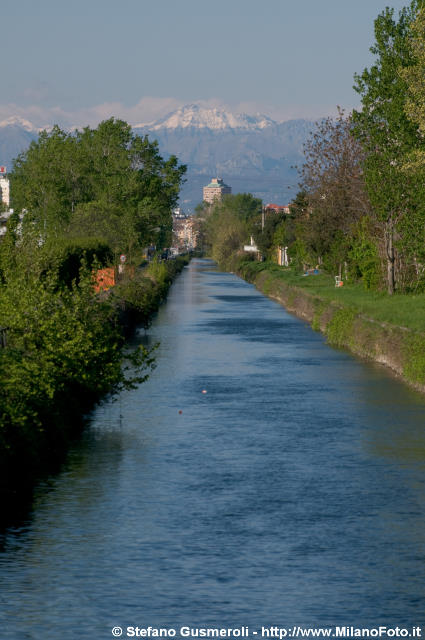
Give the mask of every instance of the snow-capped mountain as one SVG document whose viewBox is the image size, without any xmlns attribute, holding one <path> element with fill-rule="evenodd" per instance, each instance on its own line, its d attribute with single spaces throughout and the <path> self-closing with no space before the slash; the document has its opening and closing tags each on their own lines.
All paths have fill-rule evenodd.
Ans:
<svg viewBox="0 0 425 640">
<path fill-rule="evenodd" d="M 12 117 L 0 122 L 0 165 L 6 166 L 9 171 L 12 169 L 13 159 L 17 157 L 19 153 L 27 149 L 32 140 L 37 139 L 39 130 L 29 121 L 19 117 Z"/>
<path fill-rule="evenodd" d="M 40 129 L 36 127 L 29 121 L 19 116 L 13 116 L 0 121 L 0 128 L 11 127 L 17 127 L 26 131 L 36 134 Z"/>
<path fill-rule="evenodd" d="M 312 127 L 312 123 L 301 119 L 279 123 L 264 115 L 235 114 L 221 109 L 210 109 L 191 103 L 154 122 L 134 127 L 135 132 L 158 140 L 161 155 L 175 154 L 188 167 L 187 180 L 182 192 L 181 203 L 190 209 L 202 199 L 201 187 L 209 178 L 219 175 L 233 187 L 233 192 L 242 191 L 250 192 L 264 200 L 285 204 L 297 191 L 298 175 L 293 166 L 302 163 L 303 145 Z"/>
<path fill-rule="evenodd" d="M 312 123 L 305 120 L 293 120 L 279 123 L 264 115 L 251 115 L 235 113 L 217 108 L 207 108 L 194 104 L 189 104 L 151 123 L 133 126 L 134 133 L 148 135 L 151 140 L 158 140 L 160 153 L 166 157 L 173 154 L 188 166 L 187 179 L 182 191 L 181 202 L 184 208 L 191 209 L 202 199 L 202 187 L 211 177 L 220 176 L 232 186 L 233 192 L 249 192 L 265 201 L 286 204 L 296 193 L 298 180 L 297 171 L 292 167 L 303 162 L 303 145 L 312 127 Z M 40 129 L 21 117 L 12 117 L 0 122 L 0 165 L 6 165 L 8 170 L 12 170 L 12 159 L 27 148 L 32 140 L 37 139 Z"/>
<path fill-rule="evenodd" d="M 152 131 L 163 129 L 167 129 L 171 130 L 192 128 L 220 131 L 227 129 L 238 129 L 254 131 L 261 130 L 274 125 L 276 123 L 268 117 L 260 114 L 252 116 L 245 114 L 235 114 L 221 109 L 213 108 L 204 108 L 196 104 L 190 104 L 181 108 L 154 122 L 136 125 L 135 128 L 148 128 Z"/>
</svg>

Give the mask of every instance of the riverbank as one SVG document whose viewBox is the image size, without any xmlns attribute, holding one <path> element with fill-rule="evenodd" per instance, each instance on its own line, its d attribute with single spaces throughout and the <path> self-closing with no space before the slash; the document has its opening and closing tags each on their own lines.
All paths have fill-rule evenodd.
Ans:
<svg viewBox="0 0 425 640">
<path fill-rule="evenodd" d="M 12 503 L 17 494 L 30 492 L 36 480 L 58 469 L 73 439 L 79 435 L 84 427 L 86 415 L 104 396 L 145 380 L 153 361 L 152 354 L 134 348 L 128 349 L 125 340 L 140 326 L 147 327 L 164 299 L 173 280 L 189 261 L 189 256 L 166 262 L 151 263 L 148 268 L 136 272 L 136 276 L 95 297 L 90 282 L 78 314 L 68 299 L 78 294 L 78 290 L 57 292 L 53 303 L 61 308 L 71 307 L 70 332 L 64 325 L 64 319 L 60 315 L 61 325 L 54 314 L 55 308 L 46 295 L 52 309 L 51 320 L 35 328 L 36 354 L 29 340 L 22 348 L 19 342 L 20 334 L 15 330 L 9 332 L 10 337 L 7 347 L 1 350 L 3 392 L 10 390 L 1 412 L 0 447 L 0 494 L 3 500 Z"/>
<path fill-rule="evenodd" d="M 408 384 L 425 394 L 425 337 L 424 326 L 425 296 L 388 296 L 384 294 L 365 291 L 355 285 L 335 288 L 331 277 L 323 275 L 303 277 L 290 270 L 265 263 L 247 262 L 240 265 L 237 272 L 240 277 L 253 284 L 263 293 L 282 304 L 288 311 L 310 323 L 312 328 L 323 333 L 331 345 L 348 349 L 355 354 L 385 365 Z"/>
</svg>

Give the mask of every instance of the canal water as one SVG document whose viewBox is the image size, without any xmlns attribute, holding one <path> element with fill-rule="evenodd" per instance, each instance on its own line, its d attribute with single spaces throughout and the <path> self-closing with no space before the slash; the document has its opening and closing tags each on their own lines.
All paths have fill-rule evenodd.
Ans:
<svg viewBox="0 0 425 640">
<path fill-rule="evenodd" d="M 324 338 L 233 274 L 218 272 L 211 261 L 194 260 L 177 279 L 146 338 L 151 345 L 160 340 L 156 368 L 148 382 L 95 410 L 89 427 L 71 451 L 61 472 L 38 487 L 29 517 L 2 535 L 0 551 L 0 638 L 10 640 L 63 640 L 112 638 L 112 627 L 141 627 L 249 627 L 250 631 L 268 627 L 351 625 L 361 627 L 422 625 L 425 618 L 425 400 L 380 368 L 325 345 Z"/>
</svg>

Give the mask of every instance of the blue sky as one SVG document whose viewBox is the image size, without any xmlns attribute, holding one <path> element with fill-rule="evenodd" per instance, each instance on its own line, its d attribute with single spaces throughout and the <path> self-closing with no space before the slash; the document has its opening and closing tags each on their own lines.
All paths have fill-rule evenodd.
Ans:
<svg viewBox="0 0 425 640">
<path fill-rule="evenodd" d="M 183 104 L 195 102 L 251 113 L 262 112 L 281 120 L 296 117 L 317 117 L 333 111 L 337 103 L 349 109 L 359 102 L 353 89 L 353 74 L 372 64 L 369 49 L 373 41 L 373 20 L 388 5 L 398 10 L 408 3 L 400 1 L 360 0 L 258 0 L 107 0 L 15 0 L 4 3 L 1 14 L 3 62 L 0 101 L 0 120 L 18 114 L 40 126 L 57 122 L 66 125 L 94 124 L 103 118 L 115 115 L 135 124 L 152 120 Z"/>
</svg>

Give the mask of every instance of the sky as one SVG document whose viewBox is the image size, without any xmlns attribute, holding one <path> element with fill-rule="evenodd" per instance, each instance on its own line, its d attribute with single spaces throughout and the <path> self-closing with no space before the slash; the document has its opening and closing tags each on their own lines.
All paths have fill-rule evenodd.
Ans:
<svg viewBox="0 0 425 640">
<path fill-rule="evenodd" d="M 154 120 L 185 104 L 194 103 L 252 114 L 263 113 L 279 121 L 300 117 L 313 118 L 334 113 L 337 104 L 349 110 L 358 105 L 358 97 L 352 88 L 354 74 L 371 65 L 373 58 L 368 49 L 373 43 L 373 21 L 386 5 L 398 10 L 409 3 L 398 0 L 219 0 L 37 0 L 15 0 L 3 3 L 0 15 L 1 40 L 3 56 L 0 87 L 0 121 L 13 116 L 26 118 L 36 125 L 94 126 L 103 119 L 113 116 L 122 118 L 134 125 Z"/>
</svg>

